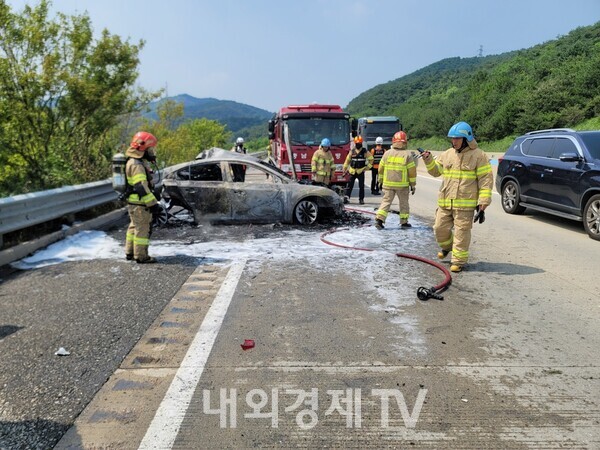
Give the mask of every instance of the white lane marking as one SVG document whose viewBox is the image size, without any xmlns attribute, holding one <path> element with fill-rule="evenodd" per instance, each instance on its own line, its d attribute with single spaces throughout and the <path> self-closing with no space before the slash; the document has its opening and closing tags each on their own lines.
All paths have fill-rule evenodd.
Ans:
<svg viewBox="0 0 600 450">
<path fill-rule="evenodd" d="M 224 281 L 189 348 L 139 447 L 139 449 L 169 449 L 173 446 L 190 402 L 197 386 L 220 329 L 238 283 L 246 263 L 245 259 L 233 263 Z"/>
</svg>

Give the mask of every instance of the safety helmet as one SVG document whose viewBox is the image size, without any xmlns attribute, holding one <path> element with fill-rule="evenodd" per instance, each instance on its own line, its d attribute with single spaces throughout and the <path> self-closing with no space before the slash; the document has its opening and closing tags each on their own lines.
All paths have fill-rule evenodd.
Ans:
<svg viewBox="0 0 600 450">
<path fill-rule="evenodd" d="M 244 139 L 242 137 L 238 137 L 236 140 L 236 144 L 239 145 L 244 144 Z"/>
<path fill-rule="evenodd" d="M 407 136 L 405 132 L 403 131 L 399 131 L 395 133 L 392 139 L 392 143 L 396 143 L 400 142 L 407 143 Z"/>
<path fill-rule="evenodd" d="M 157 145 L 157 140 L 155 136 L 148 132 L 140 131 L 135 134 L 132 139 L 130 146 L 135 149 L 142 152 Z"/>
<path fill-rule="evenodd" d="M 453 138 L 466 138 L 469 143 L 473 140 L 473 134 L 471 126 L 465 122 L 458 122 L 451 127 L 448 132 L 448 137 Z"/>
<path fill-rule="evenodd" d="M 380 137 L 377 137 L 375 141 L 376 145 L 382 145 L 383 143 L 383 138 L 379 136 Z"/>
<path fill-rule="evenodd" d="M 354 139 L 354 143 L 357 144 L 361 143 L 362 145 L 363 141 L 363 138 L 360 136 L 356 136 Z"/>
<path fill-rule="evenodd" d="M 327 138 L 323 138 L 320 145 L 322 146 L 320 147 L 330 147 L 331 145 L 331 143 L 329 139 Z"/>
</svg>

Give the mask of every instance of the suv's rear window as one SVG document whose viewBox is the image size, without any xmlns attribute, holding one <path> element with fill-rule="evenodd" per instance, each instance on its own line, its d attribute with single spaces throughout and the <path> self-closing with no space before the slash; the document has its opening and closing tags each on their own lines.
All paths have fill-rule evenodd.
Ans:
<svg viewBox="0 0 600 450">
<path fill-rule="evenodd" d="M 596 159 L 600 159 L 600 132 L 593 132 L 591 133 L 580 133 L 579 135 L 585 144 L 588 150 L 592 157 Z"/>
<path fill-rule="evenodd" d="M 567 138 L 557 138 L 553 151 L 553 158 L 558 159 L 561 154 L 567 153 L 579 155 L 576 145 L 569 139 Z"/>
</svg>

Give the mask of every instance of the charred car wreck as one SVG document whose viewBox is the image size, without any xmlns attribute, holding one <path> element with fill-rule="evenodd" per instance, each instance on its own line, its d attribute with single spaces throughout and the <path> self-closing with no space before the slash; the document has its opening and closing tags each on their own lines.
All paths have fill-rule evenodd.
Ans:
<svg viewBox="0 0 600 450">
<path fill-rule="evenodd" d="M 310 225 L 323 218 L 341 216 L 344 210 L 343 200 L 337 193 L 327 187 L 298 182 L 274 166 L 253 156 L 228 151 L 214 147 L 200 153 L 195 160 L 170 167 L 165 169 L 162 195 L 169 208 L 180 207 L 190 211 L 196 223 L 207 221 L 211 223 L 295 223 Z M 240 172 L 240 168 L 245 171 L 244 181 L 236 181 L 235 174 Z"/>
</svg>

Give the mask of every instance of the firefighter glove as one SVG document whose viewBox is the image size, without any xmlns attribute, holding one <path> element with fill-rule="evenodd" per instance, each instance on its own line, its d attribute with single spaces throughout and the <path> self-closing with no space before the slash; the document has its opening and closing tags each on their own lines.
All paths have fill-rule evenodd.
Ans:
<svg viewBox="0 0 600 450">
<path fill-rule="evenodd" d="M 410 187 L 411 195 L 414 195 L 416 191 L 416 187 L 415 185 L 411 185 Z"/>
<path fill-rule="evenodd" d="M 475 223 L 478 222 L 481 224 L 485 221 L 485 214 L 484 210 L 480 210 L 479 206 L 477 206 L 476 209 L 476 214 L 475 214 L 473 222 Z"/>
<path fill-rule="evenodd" d="M 158 214 L 161 212 L 161 208 L 158 203 L 156 204 L 155 204 L 150 207 L 149 206 L 149 211 L 151 212 L 153 216 Z"/>
</svg>

